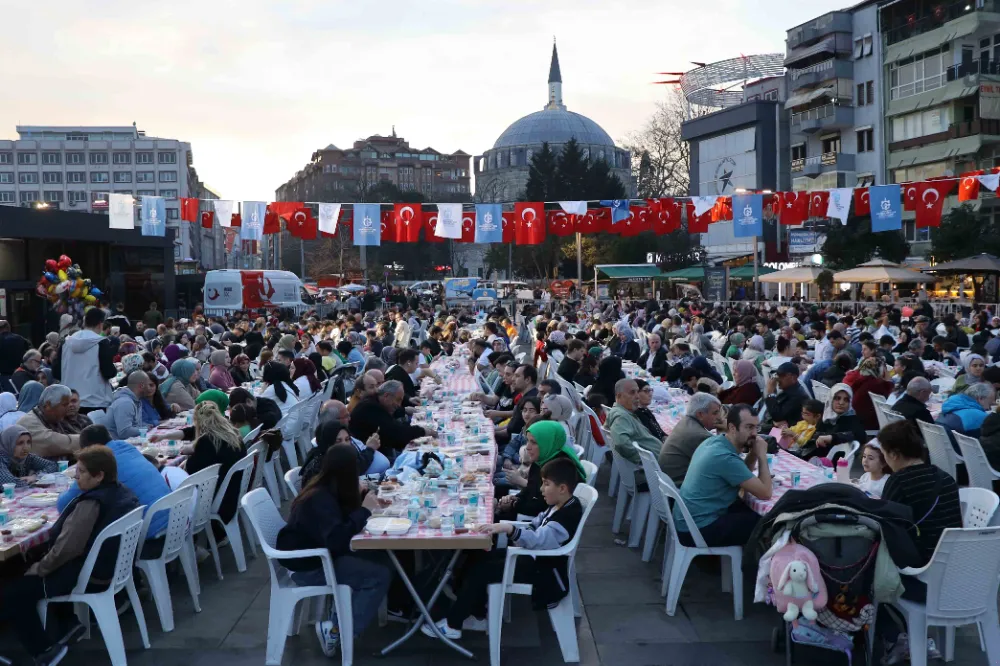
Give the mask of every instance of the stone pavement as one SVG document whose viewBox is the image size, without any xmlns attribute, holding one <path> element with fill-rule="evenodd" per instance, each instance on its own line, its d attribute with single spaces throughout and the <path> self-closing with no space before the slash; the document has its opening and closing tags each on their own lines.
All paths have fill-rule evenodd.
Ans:
<svg viewBox="0 0 1000 666">
<path fill-rule="evenodd" d="M 606 466 L 599 484 L 602 495 L 587 524 L 577 561 L 585 612 L 578 624 L 581 664 L 588 666 L 783 666 L 784 655 L 771 653 L 770 631 L 779 624 L 774 608 L 752 603 L 752 587 L 748 579 L 745 591 L 745 618 L 734 622 L 731 596 L 721 592 L 720 575 L 693 565 L 684 584 L 676 617 L 667 617 L 659 590 L 660 548 L 650 564 L 642 564 L 639 553 L 614 544 L 611 529 L 614 500 L 606 497 Z M 152 647 L 143 651 L 132 611 L 121 616 L 131 666 L 231 666 L 264 663 L 268 619 L 269 577 L 264 559 L 251 560 L 247 573 L 237 573 L 230 551 L 223 551 L 225 581 L 217 581 L 211 561 L 202 564 L 202 613 L 195 614 L 182 576 L 171 579 L 176 626 L 174 632 L 163 634 L 151 599 L 143 603 Z M 503 628 L 502 664 L 562 664 L 561 652 L 546 615 L 532 612 L 527 598 L 517 597 L 513 607 L 513 622 Z M 450 666 L 472 663 L 420 633 L 387 658 L 377 657 L 375 653 L 402 633 L 402 625 L 393 623 L 384 628 L 371 627 L 355 646 L 355 664 L 362 666 Z M 283 664 L 301 666 L 341 663 L 339 656 L 331 662 L 321 654 L 311 627 L 306 627 L 301 636 L 287 640 Z M 92 639 L 73 646 L 63 665 L 90 666 L 110 663 L 95 625 Z M 974 627 L 959 629 L 955 666 L 984 666 L 988 661 L 979 648 Z M 794 663 L 819 666 L 847 664 L 843 656 L 822 650 L 798 648 Z M 489 663 L 486 634 L 467 634 L 462 643 L 476 654 L 478 664 Z M 0 653 L 17 659 L 25 656 L 8 630 L 0 635 Z"/>
</svg>

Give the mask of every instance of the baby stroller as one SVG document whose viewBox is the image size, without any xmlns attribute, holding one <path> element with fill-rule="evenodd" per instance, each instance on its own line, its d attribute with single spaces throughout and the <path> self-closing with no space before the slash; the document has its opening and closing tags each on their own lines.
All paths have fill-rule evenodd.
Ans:
<svg viewBox="0 0 1000 666">
<path fill-rule="evenodd" d="M 818 611 L 815 621 L 811 622 L 802 617 L 774 629 L 772 635 L 772 649 L 777 652 L 784 648 L 787 666 L 792 664 L 793 644 L 802 644 L 842 652 L 847 656 L 848 666 L 854 666 L 854 652 L 860 648 L 865 655 L 864 664 L 872 664 L 871 640 L 866 631 L 870 628 L 876 609 L 874 588 L 876 565 L 881 543 L 881 527 L 879 522 L 857 511 L 830 506 L 775 526 L 787 531 L 787 537 L 815 554 L 828 596 L 827 607 Z M 769 588 L 768 600 L 773 601 L 773 588 Z M 784 540 L 779 530 L 775 535 Z"/>
</svg>

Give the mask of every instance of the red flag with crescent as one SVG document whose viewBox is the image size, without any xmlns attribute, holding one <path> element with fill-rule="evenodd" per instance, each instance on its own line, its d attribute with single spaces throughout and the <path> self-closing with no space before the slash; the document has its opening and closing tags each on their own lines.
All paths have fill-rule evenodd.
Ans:
<svg viewBox="0 0 1000 666">
<path fill-rule="evenodd" d="M 194 222 L 199 221 L 199 200 L 196 198 L 180 198 L 180 219 L 186 221 L 194 223 Z"/>
<path fill-rule="evenodd" d="M 212 229 L 214 221 L 214 212 L 210 211 L 202 211 L 200 215 L 201 226 L 206 229 Z"/>
<path fill-rule="evenodd" d="M 660 199 L 651 199 L 653 198 L 645 200 L 650 212 L 655 214 L 661 212 L 662 204 Z"/>
<path fill-rule="evenodd" d="M 809 193 L 809 217 L 827 217 L 828 206 L 829 202 L 829 191 L 814 191 Z"/>
<path fill-rule="evenodd" d="M 984 174 L 984 170 L 976 170 L 961 174 L 958 198 L 958 202 L 971 201 L 979 199 L 980 182 L 978 176 Z"/>
<path fill-rule="evenodd" d="M 502 243 L 511 243 L 515 242 L 516 234 L 516 219 L 513 211 L 504 211 L 502 214 Z"/>
<path fill-rule="evenodd" d="M 422 209 L 421 204 L 405 204 L 395 204 L 393 212 L 395 220 L 396 242 L 405 243 L 413 243 L 419 241 L 420 230 L 422 222 Z"/>
<path fill-rule="evenodd" d="M 567 236 L 576 232 L 576 216 L 567 213 L 561 209 L 553 210 L 547 212 L 547 217 L 548 233 L 558 237 Z"/>
<path fill-rule="evenodd" d="M 870 215 L 870 199 L 869 188 L 865 187 L 866 188 L 855 188 L 854 193 L 854 212 L 855 216 L 865 216 Z"/>
<path fill-rule="evenodd" d="M 288 218 L 287 227 L 291 235 L 304 240 L 316 240 L 318 231 L 318 222 L 313 216 L 310 208 L 304 206 L 291 214 Z"/>
<path fill-rule="evenodd" d="M 695 207 L 693 202 L 688 201 L 686 209 L 688 224 L 687 230 L 689 234 L 698 233 L 707 233 L 709 225 L 711 221 L 712 210 L 711 209 L 699 216 L 695 214 Z"/>
<path fill-rule="evenodd" d="M 923 181 L 915 184 L 915 195 L 916 203 L 915 222 L 917 228 L 934 227 L 940 227 L 944 200 L 949 194 L 954 184 L 952 180 Z"/>
<path fill-rule="evenodd" d="M 918 183 L 914 182 L 909 183 L 905 183 L 901 186 L 903 198 L 903 209 L 907 211 L 913 211 L 917 210 L 917 189 Z"/>
<path fill-rule="evenodd" d="M 445 239 L 435 235 L 435 230 L 438 218 L 438 214 L 436 210 L 432 212 L 429 211 L 423 215 L 424 238 L 425 242 L 438 243 L 444 242 Z"/>
<path fill-rule="evenodd" d="M 809 214 L 809 192 L 798 191 L 796 192 L 783 192 L 780 197 L 781 205 L 779 220 L 782 225 L 798 226 L 804 223 Z"/>
<path fill-rule="evenodd" d="M 242 225 L 242 221 L 241 214 L 234 212 L 231 216 L 231 228 L 240 228 Z"/>
<path fill-rule="evenodd" d="M 725 196 L 727 197 L 719 197 L 711 210 L 711 222 L 729 221 L 733 221 L 732 201 L 731 197 Z"/>
<path fill-rule="evenodd" d="M 395 219 L 394 209 L 380 208 L 380 226 L 381 240 L 384 242 L 395 242 L 396 238 Z"/>
<path fill-rule="evenodd" d="M 652 230 L 658 235 L 664 235 L 672 232 L 679 228 L 680 224 L 680 203 L 671 198 L 663 198 L 659 200 L 652 218 Z"/>
<path fill-rule="evenodd" d="M 462 211 L 462 228 L 461 226 L 462 236 L 455 242 L 464 243 L 474 243 L 475 238 L 476 215 L 475 211 Z"/>
<path fill-rule="evenodd" d="M 283 218 L 287 221 L 293 213 L 306 206 L 303 202 L 271 202 L 268 206 L 271 212 L 277 215 L 278 217 Z"/>
<path fill-rule="evenodd" d="M 262 233 L 263 235 L 280 233 L 281 229 L 280 217 L 273 211 L 271 204 L 266 207 Z"/>
<path fill-rule="evenodd" d="M 531 245 L 543 243 L 546 235 L 544 209 L 542 202 L 517 202 L 515 206 L 515 242 L 519 245 Z"/>
<path fill-rule="evenodd" d="M 589 209 L 587 213 L 579 218 L 577 222 L 577 231 L 582 234 L 589 234 L 596 233 L 606 230 L 603 226 L 602 217 L 599 215 L 600 209 Z"/>
</svg>

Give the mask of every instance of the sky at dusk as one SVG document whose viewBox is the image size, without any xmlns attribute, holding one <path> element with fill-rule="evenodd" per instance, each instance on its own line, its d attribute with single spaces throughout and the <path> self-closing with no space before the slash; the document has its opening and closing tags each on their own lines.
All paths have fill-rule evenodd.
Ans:
<svg viewBox="0 0 1000 666">
<path fill-rule="evenodd" d="M 414 147 L 482 154 L 515 119 L 542 108 L 547 100 L 546 82 L 553 35 L 557 40 L 567 109 L 592 117 L 617 141 L 641 127 L 664 91 L 655 72 L 687 70 L 691 61 L 710 62 L 746 54 L 784 51 L 785 30 L 846 4 L 829 0 L 798 1 L 788 0 L 690 2 L 641 0 L 504 0 L 452 0 L 353 2 L 326 0 L 261 0 L 149 3 L 99 0 L 86 4 L 51 1 L 7 4 L 5 15 L 11 27 L 0 41 L 0 61 L 4 62 L 4 103 L 0 105 L 0 138 L 16 138 L 15 125 L 129 125 L 134 121 L 149 135 L 190 141 L 199 176 L 223 197 L 238 200 L 271 200 L 276 188 L 307 163 L 313 151 L 330 143 L 343 147 L 372 134 L 391 134 L 392 127 Z"/>
</svg>

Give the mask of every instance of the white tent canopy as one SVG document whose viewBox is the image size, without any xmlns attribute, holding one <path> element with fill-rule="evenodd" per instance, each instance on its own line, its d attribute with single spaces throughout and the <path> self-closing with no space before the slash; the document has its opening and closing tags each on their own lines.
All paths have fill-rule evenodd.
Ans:
<svg viewBox="0 0 1000 666">
<path fill-rule="evenodd" d="M 813 283 L 818 275 L 824 270 L 822 266 L 802 266 L 787 269 L 760 276 L 758 281 L 766 283 L 783 283 L 787 284 L 804 283 Z"/>
<path fill-rule="evenodd" d="M 853 283 L 930 283 L 936 281 L 935 277 L 909 269 L 883 259 L 877 258 L 853 268 L 834 274 L 834 282 Z"/>
</svg>

